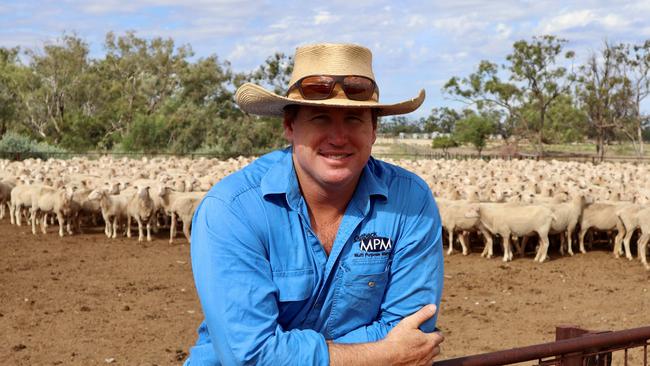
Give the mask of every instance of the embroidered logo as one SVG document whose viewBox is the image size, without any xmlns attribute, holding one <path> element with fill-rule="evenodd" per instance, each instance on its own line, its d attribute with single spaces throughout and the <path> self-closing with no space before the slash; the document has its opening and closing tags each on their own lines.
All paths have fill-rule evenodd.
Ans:
<svg viewBox="0 0 650 366">
<path fill-rule="evenodd" d="M 361 234 L 355 238 L 359 243 L 359 248 L 361 252 L 369 252 L 373 253 L 382 252 L 390 252 L 393 244 L 390 238 L 376 236 L 378 235 L 375 232 L 367 234 Z"/>
</svg>

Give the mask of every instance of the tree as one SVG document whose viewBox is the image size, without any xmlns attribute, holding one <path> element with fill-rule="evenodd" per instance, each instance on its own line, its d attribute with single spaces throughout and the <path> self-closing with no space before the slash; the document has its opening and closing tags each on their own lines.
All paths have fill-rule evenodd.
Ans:
<svg viewBox="0 0 650 366">
<path fill-rule="evenodd" d="M 20 51 L 17 46 L 16 48 L 0 48 L 0 138 L 4 135 L 15 121 L 19 119 L 19 97 L 17 81 L 18 74 L 25 68 L 20 63 L 18 57 Z"/>
<path fill-rule="evenodd" d="M 449 148 L 458 146 L 458 143 L 450 136 L 438 136 L 432 140 L 432 148 L 435 149 L 442 149 L 444 154 L 447 155 L 448 153 Z"/>
<path fill-rule="evenodd" d="M 83 40 L 73 35 L 64 35 L 56 43 L 45 45 L 42 52 L 27 49 L 26 54 L 30 59 L 30 72 L 21 74 L 18 88 L 21 107 L 25 113 L 22 123 L 40 138 L 58 144 L 65 133 L 69 120 L 68 116 L 77 113 L 86 102 L 80 92 L 83 88 L 83 80 L 89 68 L 89 62 L 88 57 L 89 47 Z"/>
<path fill-rule="evenodd" d="M 518 86 L 512 83 L 506 82 L 501 80 L 498 75 L 498 65 L 488 61 L 484 60 L 480 62 L 476 71 L 465 78 L 452 77 L 443 87 L 443 91 L 448 94 L 453 96 L 454 100 L 459 101 L 479 111 L 492 111 L 499 112 L 503 117 L 502 121 L 498 124 L 498 132 L 507 140 L 515 131 L 515 127 L 518 122 L 522 120 L 520 108 L 522 104 L 522 92 Z"/>
<path fill-rule="evenodd" d="M 273 92 L 279 95 L 286 95 L 289 87 L 289 83 L 293 69 L 294 63 L 292 57 L 280 52 L 276 52 L 275 54 L 267 58 L 264 64 L 262 65 L 247 78 L 252 82 L 267 87 L 271 88 Z"/>
<path fill-rule="evenodd" d="M 429 133 L 433 132 L 448 133 L 446 134 L 452 133 L 456 123 L 461 117 L 460 113 L 451 108 L 445 107 L 433 108 L 430 115 L 422 122 L 424 132 Z"/>
<path fill-rule="evenodd" d="M 498 116 L 494 113 L 485 113 L 479 114 L 471 110 L 466 110 L 464 118 L 457 122 L 453 137 L 455 141 L 472 144 L 477 149 L 479 156 L 480 156 L 486 144 L 488 137 L 496 132 L 496 127 Z"/>
<path fill-rule="evenodd" d="M 614 53 L 616 67 L 619 75 L 627 80 L 629 84 L 631 115 L 631 124 L 622 130 L 632 142 L 638 156 L 644 156 L 644 151 L 643 130 L 649 122 L 649 116 L 641 114 L 641 104 L 650 94 L 650 39 L 640 45 L 620 44 L 614 47 L 610 47 L 610 52 Z"/>
<path fill-rule="evenodd" d="M 617 72 L 615 55 L 611 47 L 606 44 L 599 57 L 595 52 L 591 55 L 586 64 L 580 67 L 579 74 L 576 79 L 578 84 L 575 90 L 582 108 L 587 113 L 589 128 L 595 132 L 597 140 L 597 152 L 600 162 L 604 159 L 606 136 L 619 127 L 628 119 L 629 110 L 630 90 L 628 81 Z"/>
<path fill-rule="evenodd" d="M 380 133 L 388 134 L 393 136 L 397 136 L 401 133 L 418 133 L 422 132 L 422 127 L 419 123 L 419 121 L 410 121 L 407 117 L 403 116 L 392 116 L 389 118 L 382 118 L 379 124 L 378 131 Z"/>
<path fill-rule="evenodd" d="M 191 48 L 187 46 L 176 47 L 172 39 L 155 38 L 151 40 L 136 37 L 135 32 L 128 32 L 122 36 L 117 37 L 110 31 L 105 38 L 106 57 L 98 68 L 104 83 L 105 97 L 109 103 L 105 109 L 111 113 L 107 116 L 109 120 L 109 134 L 128 134 L 133 121 L 138 114 L 150 115 L 154 114 L 165 104 L 166 100 L 182 89 L 180 77 L 187 65 L 187 59 L 193 55 Z"/>
<path fill-rule="evenodd" d="M 537 136 L 537 144 L 539 152 L 543 155 L 544 131 L 548 110 L 559 96 L 570 93 L 571 79 L 565 66 L 555 66 L 557 59 L 562 53 L 562 48 L 567 41 L 550 35 L 545 35 L 540 37 L 534 37 L 531 43 L 524 40 L 515 42 L 513 46 L 514 51 L 505 58 L 511 63 L 506 67 L 510 72 L 510 81 L 523 84 L 520 89 L 526 105 L 535 105 L 537 113 L 534 120 L 530 125 Z M 574 58 L 574 53 L 570 51 L 563 54 L 566 59 Z"/>
<path fill-rule="evenodd" d="M 566 143 L 583 141 L 588 132 L 588 118 L 584 110 L 575 105 L 574 99 L 571 95 L 563 94 L 547 109 L 547 121 L 544 133 L 545 139 L 552 143 Z"/>
</svg>

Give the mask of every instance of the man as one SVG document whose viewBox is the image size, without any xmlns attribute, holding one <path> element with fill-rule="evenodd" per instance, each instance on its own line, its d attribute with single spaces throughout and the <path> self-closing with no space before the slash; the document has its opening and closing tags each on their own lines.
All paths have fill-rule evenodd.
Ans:
<svg viewBox="0 0 650 366">
<path fill-rule="evenodd" d="M 297 48 L 288 96 L 278 96 L 256 85 L 246 84 L 239 88 L 235 98 L 241 109 L 249 113 L 284 117 L 284 130 L 291 147 L 265 155 L 241 170 L 223 179 L 207 194 L 194 215 L 191 251 L 193 271 L 205 318 L 198 331 L 199 337 L 185 365 L 399 365 L 431 364 L 438 353 L 442 336 L 434 330 L 442 288 L 443 268 L 440 218 L 428 186 L 417 176 L 398 167 L 374 159 L 369 155 L 376 138 L 377 116 L 407 113 L 419 107 L 424 99 L 424 90 L 416 98 L 397 104 L 380 104 L 371 64 L 371 52 L 364 47 L 346 44 L 318 44 Z"/>
</svg>

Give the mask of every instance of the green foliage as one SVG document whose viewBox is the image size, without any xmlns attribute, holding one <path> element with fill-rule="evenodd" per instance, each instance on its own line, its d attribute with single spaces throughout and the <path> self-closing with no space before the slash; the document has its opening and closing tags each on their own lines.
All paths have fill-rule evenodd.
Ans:
<svg viewBox="0 0 650 366">
<path fill-rule="evenodd" d="M 458 143 L 450 136 L 437 136 L 439 137 L 435 137 L 432 141 L 432 148 L 437 149 L 441 149 L 444 151 L 443 152 L 447 153 L 448 149 L 452 147 L 457 147 Z"/>
<path fill-rule="evenodd" d="M 290 76 L 293 70 L 293 58 L 282 53 L 276 53 L 272 56 L 268 57 L 263 65 L 250 75 L 251 82 L 270 88 L 275 93 L 279 95 L 286 95 L 289 87 Z"/>
<path fill-rule="evenodd" d="M 165 151 L 170 137 L 166 122 L 165 116 L 160 114 L 149 115 L 141 114 L 137 114 L 129 130 L 125 135 L 121 142 L 122 148 L 126 151 L 130 151 L 148 153 L 152 153 Z"/>
<path fill-rule="evenodd" d="M 381 118 L 378 124 L 378 132 L 383 134 L 387 134 L 392 136 L 396 136 L 402 133 L 418 133 L 422 132 L 422 126 L 424 123 L 424 121 L 412 121 L 407 118 L 403 116 L 392 116 L 388 118 Z"/>
<path fill-rule="evenodd" d="M 240 121 L 218 120 L 215 128 L 219 133 L 208 136 L 204 145 L 194 152 L 216 154 L 220 156 L 229 157 L 245 154 L 246 155 L 263 153 L 286 144 L 283 135 L 282 121 L 278 118 L 257 118 L 245 118 Z"/>
<path fill-rule="evenodd" d="M 3 157 L 10 158 L 26 159 L 27 158 L 39 158 L 44 160 L 52 156 L 59 158 L 65 158 L 67 151 L 58 147 L 50 145 L 44 142 L 37 142 L 26 136 L 20 135 L 13 132 L 7 132 L 0 140 L 0 152 Z"/>
<path fill-rule="evenodd" d="M 477 150 L 480 155 L 486 144 L 488 137 L 496 132 L 497 119 L 495 115 L 487 113 L 480 114 L 470 111 L 468 111 L 463 119 L 462 119 L 456 124 L 456 128 L 453 135 L 454 139 L 459 142 L 472 144 Z"/>
<path fill-rule="evenodd" d="M 446 107 L 440 108 L 433 108 L 431 113 L 429 117 L 425 119 L 423 124 L 424 126 L 423 130 L 428 133 L 435 132 L 447 133 L 451 133 L 454 129 L 455 125 L 462 116 L 456 110 Z"/>
<path fill-rule="evenodd" d="M 523 40 L 514 43 L 513 52 L 505 57 L 509 62 L 507 68 L 510 72 L 511 81 L 522 83 L 520 90 L 522 94 L 523 104 L 527 108 L 534 106 L 534 110 L 528 109 L 527 111 L 530 117 L 522 121 L 527 124 L 527 130 L 535 134 L 539 150 L 542 151 L 542 145 L 545 141 L 544 135 L 548 115 L 548 111 L 561 95 L 566 95 L 570 90 L 572 78 L 564 66 L 556 66 L 557 60 L 562 54 L 564 45 L 567 41 L 551 35 L 544 35 L 540 37 L 533 37 L 531 42 Z M 574 52 L 565 52 L 564 57 L 569 60 L 574 57 Z M 536 115 L 530 116 L 531 111 Z"/>
<path fill-rule="evenodd" d="M 548 120 L 544 132 L 545 139 L 544 143 L 561 143 L 582 142 L 588 133 L 588 121 L 586 113 L 582 110 L 577 108 L 571 97 L 567 95 L 563 95 L 558 98 L 556 103 L 552 104 L 548 111 Z"/>
</svg>

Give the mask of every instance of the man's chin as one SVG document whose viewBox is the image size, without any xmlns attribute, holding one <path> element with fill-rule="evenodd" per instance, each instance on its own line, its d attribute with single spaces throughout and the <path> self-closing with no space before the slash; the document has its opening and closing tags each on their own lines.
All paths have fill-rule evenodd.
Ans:
<svg viewBox="0 0 650 366">
<path fill-rule="evenodd" d="M 321 182 L 325 185 L 331 188 L 340 188 L 345 186 L 355 181 L 355 177 L 351 173 L 347 172 L 344 174 L 335 174 L 324 176 L 322 177 Z"/>
</svg>

